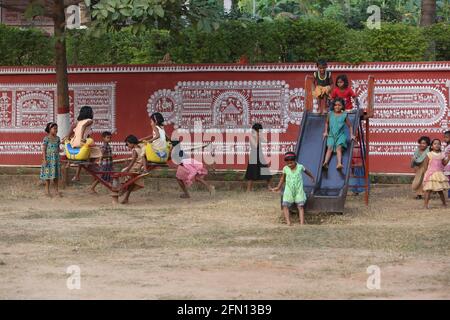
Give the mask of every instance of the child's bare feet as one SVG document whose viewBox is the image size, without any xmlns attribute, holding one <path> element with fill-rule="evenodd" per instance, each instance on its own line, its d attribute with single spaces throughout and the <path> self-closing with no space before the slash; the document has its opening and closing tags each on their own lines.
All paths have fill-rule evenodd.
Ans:
<svg viewBox="0 0 450 320">
<path fill-rule="evenodd" d="M 336 167 L 337 170 L 342 170 L 343 169 L 343 165 L 342 164 L 338 164 Z"/>
<path fill-rule="evenodd" d="M 328 164 L 327 163 L 323 163 L 322 166 L 323 170 L 327 171 L 328 169 Z"/>
<path fill-rule="evenodd" d="M 55 195 L 57 197 L 62 198 L 63 196 L 61 192 L 56 192 Z"/>
<path fill-rule="evenodd" d="M 190 198 L 190 195 L 188 194 L 181 194 L 180 197 L 181 198 L 185 199 Z"/>
<path fill-rule="evenodd" d="M 123 200 L 119 202 L 122 204 L 128 204 L 129 202 L 129 200 L 127 199 L 123 199 Z"/>
<path fill-rule="evenodd" d="M 95 188 L 93 188 L 91 187 L 87 189 L 93 194 L 98 194 L 98 193 Z"/>
<path fill-rule="evenodd" d="M 70 180 L 73 182 L 79 182 L 80 180 L 80 178 L 78 177 L 74 177 Z"/>
</svg>

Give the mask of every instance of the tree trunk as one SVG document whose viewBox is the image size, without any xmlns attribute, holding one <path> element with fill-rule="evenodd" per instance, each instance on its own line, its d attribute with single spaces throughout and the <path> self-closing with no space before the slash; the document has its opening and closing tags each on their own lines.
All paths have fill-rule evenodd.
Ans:
<svg viewBox="0 0 450 320">
<path fill-rule="evenodd" d="M 65 15 L 64 0 L 54 0 L 53 20 L 54 22 L 55 46 L 55 64 L 57 88 L 57 114 L 58 134 L 60 137 L 64 137 L 68 135 L 70 127 L 69 102 L 68 81 L 66 52 L 65 29 Z"/>
<path fill-rule="evenodd" d="M 422 0 L 421 9 L 421 15 L 420 26 L 429 26 L 435 23 L 436 17 L 436 0 Z"/>
</svg>

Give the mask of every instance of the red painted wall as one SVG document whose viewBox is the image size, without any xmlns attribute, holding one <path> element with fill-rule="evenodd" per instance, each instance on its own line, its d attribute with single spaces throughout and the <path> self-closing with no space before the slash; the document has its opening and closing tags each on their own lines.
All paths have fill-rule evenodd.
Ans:
<svg viewBox="0 0 450 320">
<path fill-rule="evenodd" d="M 312 64 L 268 64 L 264 65 L 171 65 L 71 67 L 69 71 L 71 106 L 76 112 L 82 105 L 92 105 L 95 113 L 95 139 L 99 140 L 100 131 L 111 129 L 114 133 L 114 151 L 118 156 L 127 153 L 122 142 L 127 134 L 134 134 L 141 137 L 150 133 L 149 113 L 162 110 L 169 123 L 166 129 L 169 133 L 178 128 L 193 133 L 193 119 L 204 119 L 202 132 L 223 132 L 227 129 L 242 131 L 251 127 L 252 123 L 259 121 L 266 128 L 279 133 L 279 143 L 274 143 L 273 136 L 269 136 L 268 148 L 278 155 L 295 148 L 303 108 L 304 84 L 305 75 L 312 73 L 316 67 Z M 370 148 L 371 172 L 396 173 L 410 173 L 409 160 L 419 136 L 442 137 L 449 124 L 449 106 L 450 62 L 435 63 L 372 63 L 355 66 L 339 64 L 329 64 L 334 78 L 339 74 L 346 73 L 364 108 L 368 75 L 375 75 L 375 117 L 371 122 L 371 144 Z M 56 90 L 54 69 L 50 67 L 32 68 L 2 67 L 0 71 L 0 165 L 39 164 L 40 143 L 45 135 L 43 131 L 46 123 L 56 118 L 55 100 Z M 248 153 L 248 144 L 216 144 L 212 148 L 218 154 L 221 150 L 229 156 Z M 229 164 L 217 167 L 242 169 L 246 166 Z"/>
</svg>

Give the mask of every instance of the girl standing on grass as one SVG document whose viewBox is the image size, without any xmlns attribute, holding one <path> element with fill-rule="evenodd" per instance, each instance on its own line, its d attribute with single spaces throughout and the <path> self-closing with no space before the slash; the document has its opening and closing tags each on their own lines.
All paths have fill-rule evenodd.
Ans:
<svg viewBox="0 0 450 320">
<path fill-rule="evenodd" d="M 353 109 L 352 98 L 354 99 L 357 106 L 359 106 L 359 101 L 355 93 L 349 85 L 349 81 L 347 76 L 345 75 L 339 75 L 336 79 L 336 86 L 332 92 L 331 95 L 331 99 L 342 98 L 345 102 L 345 109 L 346 111 L 350 111 Z"/>
<path fill-rule="evenodd" d="M 425 173 L 427 169 L 427 161 L 425 161 L 430 150 L 430 138 L 426 136 L 419 137 L 418 144 L 419 144 L 412 158 L 411 163 L 411 167 L 415 170 L 415 175 L 414 179 L 412 183 L 412 189 L 416 194 L 415 199 L 419 200 L 423 198 L 423 181 Z"/>
<path fill-rule="evenodd" d="M 448 178 L 444 174 L 444 167 L 449 163 L 449 159 L 441 150 L 441 141 L 438 139 L 434 139 L 431 143 L 431 151 L 427 155 L 426 162 L 427 160 L 427 169 L 424 176 L 423 187 L 425 194 L 425 208 L 429 210 L 429 201 L 431 192 L 437 192 L 441 199 L 443 206 L 446 207 L 446 198 L 444 195 L 444 190 L 450 189 Z"/>
<path fill-rule="evenodd" d="M 327 146 L 328 148 L 326 154 L 325 159 L 322 165 L 323 169 L 326 170 L 328 169 L 328 164 L 334 151 L 337 155 L 337 170 L 343 170 L 342 160 L 342 156 L 343 150 L 347 148 L 347 137 L 344 130 L 346 125 L 348 126 L 350 133 L 351 139 L 355 141 L 355 137 L 353 134 L 353 129 L 351 124 L 348 118 L 348 114 L 344 111 L 344 107 L 345 103 L 342 99 L 338 98 L 334 100 L 334 111 L 332 111 L 328 114 L 324 132 L 323 134 L 324 138 L 327 138 Z"/>
<path fill-rule="evenodd" d="M 261 149 L 261 145 L 262 139 L 260 135 L 260 132 L 263 128 L 260 123 L 255 123 L 252 127 L 252 134 L 250 138 L 250 147 L 249 164 L 248 162 L 245 178 L 247 181 L 247 192 L 252 191 L 254 181 L 259 181 L 263 180 L 267 181 L 267 188 L 270 189 L 270 185 L 272 177 L 271 175 L 265 174 L 269 169 Z"/>
<path fill-rule="evenodd" d="M 45 181 L 46 189 L 46 196 L 51 197 L 50 188 L 50 181 L 53 180 L 55 190 L 55 194 L 60 197 L 62 196 L 58 188 L 58 182 L 61 175 L 61 169 L 59 153 L 60 147 L 60 138 L 57 136 L 58 128 L 57 124 L 55 122 L 51 122 L 46 125 L 45 131 L 47 134 L 43 140 L 42 149 L 42 164 L 40 174 L 40 179 Z"/>
<path fill-rule="evenodd" d="M 290 220 L 289 209 L 294 203 L 297 205 L 299 212 L 299 221 L 302 226 L 304 223 L 304 206 L 307 199 L 303 187 L 303 179 L 302 174 L 303 172 L 310 177 L 314 183 L 315 179 L 311 172 L 302 165 L 296 162 L 296 154 L 293 152 L 286 152 L 284 159 L 286 165 L 283 169 L 283 173 L 281 178 L 277 187 L 271 189 L 271 191 L 276 192 L 280 191 L 283 184 L 285 183 L 285 187 L 282 200 L 283 212 L 288 226 L 292 225 Z"/>
</svg>

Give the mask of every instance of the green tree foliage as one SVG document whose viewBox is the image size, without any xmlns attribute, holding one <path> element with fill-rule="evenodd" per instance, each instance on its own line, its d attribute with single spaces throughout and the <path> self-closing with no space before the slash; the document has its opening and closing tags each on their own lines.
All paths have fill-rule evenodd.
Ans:
<svg viewBox="0 0 450 320">
<path fill-rule="evenodd" d="M 48 65 L 52 63 L 54 54 L 53 49 L 53 39 L 45 35 L 42 31 L 33 29 L 21 29 L 13 27 L 7 27 L 4 25 L 0 24 L 0 65 Z"/>
<path fill-rule="evenodd" d="M 436 60 L 450 60 L 450 24 L 440 23 L 426 28 L 422 28 L 396 23 L 383 23 L 381 30 L 357 29 L 348 28 L 345 23 L 333 20 L 314 18 L 301 18 L 294 20 L 284 17 L 278 17 L 271 21 L 244 23 L 239 20 L 226 21 L 216 32 L 204 32 L 191 27 L 175 33 L 164 30 L 148 30 L 135 34 L 130 27 L 96 37 L 86 30 L 72 30 L 67 35 L 67 53 L 69 64 L 85 65 L 100 64 L 136 64 L 157 63 L 166 53 L 170 53 L 173 63 L 234 63 L 243 55 L 247 56 L 250 63 L 289 62 L 310 62 L 322 58 L 331 61 L 355 63 L 375 61 L 422 61 L 426 59 L 426 51 L 432 42 L 435 47 L 435 55 L 428 58 Z M 51 64 L 53 58 L 52 45 L 53 38 L 44 36 L 40 31 L 26 30 L 1 26 L 0 31 L 0 63 L 4 65 L 26 65 Z"/>
</svg>

